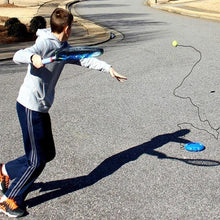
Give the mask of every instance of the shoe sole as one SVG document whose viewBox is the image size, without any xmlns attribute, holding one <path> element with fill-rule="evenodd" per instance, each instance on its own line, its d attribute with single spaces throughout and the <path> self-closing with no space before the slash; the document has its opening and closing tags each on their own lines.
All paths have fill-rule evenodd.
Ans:
<svg viewBox="0 0 220 220">
<path fill-rule="evenodd" d="M 20 215 L 14 215 L 10 214 L 7 212 L 1 209 L 0 208 L 0 212 L 1 212 L 8 216 L 8 217 L 15 218 L 20 217 L 24 214 Z"/>
<path fill-rule="evenodd" d="M 0 192 L 4 195 L 5 194 L 7 190 L 3 190 L 2 186 L 1 185 L 0 183 Z"/>
</svg>

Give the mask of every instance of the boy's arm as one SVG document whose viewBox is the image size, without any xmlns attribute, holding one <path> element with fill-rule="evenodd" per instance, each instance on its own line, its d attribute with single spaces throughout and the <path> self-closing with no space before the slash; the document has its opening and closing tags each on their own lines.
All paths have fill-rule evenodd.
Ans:
<svg viewBox="0 0 220 220">
<path fill-rule="evenodd" d="M 107 64 L 107 63 L 96 58 L 88 58 L 84 59 L 81 59 L 80 62 L 81 66 L 87 67 L 88 68 L 97 70 L 110 73 L 112 77 L 117 79 L 118 81 L 122 82 L 127 79 L 126 77 L 121 75 L 114 70 L 111 65 Z"/>
<path fill-rule="evenodd" d="M 127 77 L 123 76 L 118 73 L 111 67 L 110 69 L 110 73 L 113 78 L 115 78 L 120 82 L 124 82 L 124 80 L 127 80 Z"/>
<path fill-rule="evenodd" d="M 44 66 L 42 63 L 42 59 L 41 56 L 29 50 L 25 49 L 22 49 L 18 51 L 14 54 L 13 61 L 17 64 L 25 63 L 27 64 L 32 63 L 36 68 L 40 68 Z"/>
<path fill-rule="evenodd" d="M 40 48 L 44 48 L 44 42 L 40 41 L 39 43 L 38 40 L 37 40 L 35 44 L 32 46 L 25 49 L 18 50 L 14 55 L 13 57 L 13 61 L 17 64 L 19 64 L 23 63 L 28 64 L 33 63 L 33 65 L 37 68 L 39 68 L 43 66 L 41 59 L 42 59 L 40 55 L 42 52 Z M 41 47 L 38 46 L 40 45 Z"/>
<path fill-rule="evenodd" d="M 31 52 L 31 51 L 27 49 L 29 48 L 25 49 L 21 49 L 16 52 L 13 57 L 13 61 L 17 64 L 25 63 L 29 64 L 27 63 L 31 63 L 31 58 L 34 54 L 34 52 Z"/>
</svg>

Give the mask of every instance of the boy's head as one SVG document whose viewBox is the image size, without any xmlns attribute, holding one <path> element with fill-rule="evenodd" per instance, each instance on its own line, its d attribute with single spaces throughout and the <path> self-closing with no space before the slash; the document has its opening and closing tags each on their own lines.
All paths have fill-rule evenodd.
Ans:
<svg viewBox="0 0 220 220">
<path fill-rule="evenodd" d="M 66 27 L 68 27 L 70 30 L 73 20 L 73 15 L 69 12 L 68 11 L 61 8 L 56 8 L 51 15 L 50 21 L 51 29 L 52 32 L 60 34 L 62 32 L 63 32 Z"/>
</svg>

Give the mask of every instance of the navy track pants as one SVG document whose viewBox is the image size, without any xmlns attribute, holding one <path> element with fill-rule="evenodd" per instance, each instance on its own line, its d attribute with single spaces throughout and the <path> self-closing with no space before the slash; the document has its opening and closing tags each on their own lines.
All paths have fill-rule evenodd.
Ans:
<svg viewBox="0 0 220 220">
<path fill-rule="evenodd" d="M 23 106 L 17 102 L 17 112 L 21 127 L 23 136 L 25 155 L 20 157 L 5 164 L 10 180 L 14 180 L 5 194 L 8 198 L 13 199 L 17 202 L 18 205 L 22 205 L 25 198 L 29 191 L 30 187 L 41 173 L 43 170 L 47 162 L 51 161 L 55 156 L 55 147 L 52 133 L 50 117 L 48 113 L 44 113 L 33 111 Z"/>
</svg>

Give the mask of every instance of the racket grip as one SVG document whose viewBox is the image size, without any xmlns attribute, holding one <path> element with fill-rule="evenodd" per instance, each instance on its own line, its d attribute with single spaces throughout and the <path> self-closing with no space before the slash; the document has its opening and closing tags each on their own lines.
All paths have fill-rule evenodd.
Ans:
<svg viewBox="0 0 220 220">
<path fill-rule="evenodd" d="M 54 61 L 54 57 L 50 57 L 48 58 L 42 59 L 42 64 L 45 64 L 43 65 L 51 63 Z"/>
</svg>

